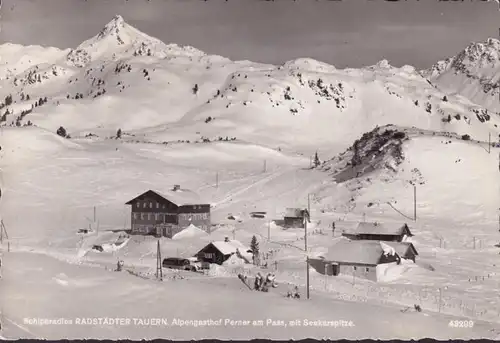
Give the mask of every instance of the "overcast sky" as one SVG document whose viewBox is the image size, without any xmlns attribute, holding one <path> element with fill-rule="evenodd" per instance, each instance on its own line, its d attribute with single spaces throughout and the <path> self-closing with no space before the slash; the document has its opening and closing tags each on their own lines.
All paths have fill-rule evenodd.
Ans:
<svg viewBox="0 0 500 343">
<path fill-rule="evenodd" d="M 0 43 L 10 42 L 28 45 L 33 44 L 63 48 L 75 47 L 84 40 L 93 36 L 116 14 L 122 15 L 128 23 L 144 32 L 165 42 L 193 46 L 208 53 L 221 55 L 233 59 L 246 59 L 259 62 L 278 64 L 300 57 L 310 57 L 332 64 L 339 68 L 371 65 L 385 57 L 394 66 L 409 64 L 421 68 L 427 68 L 438 60 L 454 55 L 472 41 L 483 41 L 489 37 L 499 38 L 500 15 L 497 2 L 481 2 L 468 0 L 461 2 L 440 2 L 436 0 L 411 0 L 400 2 L 387 2 L 380 0 L 345 0 L 341 2 L 324 0 L 278 0 L 271 2 L 260 0 L 22 0 L 2 0 Z"/>
</svg>

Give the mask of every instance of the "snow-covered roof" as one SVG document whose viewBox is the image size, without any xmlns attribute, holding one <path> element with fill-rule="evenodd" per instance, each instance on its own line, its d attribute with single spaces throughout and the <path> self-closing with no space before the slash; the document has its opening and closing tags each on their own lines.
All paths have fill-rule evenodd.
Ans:
<svg viewBox="0 0 500 343">
<path fill-rule="evenodd" d="M 239 248 L 240 252 L 245 252 L 251 250 L 250 248 L 244 245 L 240 242 L 236 240 L 231 240 L 227 241 L 215 241 L 210 243 L 215 246 L 221 253 L 225 255 L 229 255 L 235 253 Z"/>
<path fill-rule="evenodd" d="M 355 263 L 371 265 L 377 265 L 384 254 L 392 250 L 402 257 L 406 255 L 408 249 L 413 249 L 416 256 L 417 254 L 416 250 L 411 243 L 391 242 L 384 242 L 368 240 L 352 240 L 342 237 L 329 249 L 327 253 L 322 256 L 327 260 L 334 262 Z"/>
<path fill-rule="evenodd" d="M 358 224 L 354 234 L 368 234 L 391 235 L 400 235 L 404 233 L 405 228 L 405 224 L 386 224 L 367 222 L 362 222 Z"/>
<path fill-rule="evenodd" d="M 200 196 L 196 193 L 190 190 L 186 189 L 180 189 L 175 191 L 171 190 L 169 191 L 162 191 L 159 195 L 168 200 L 180 206 L 187 205 L 204 204 Z"/>
<path fill-rule="evenodd" d="M 188 205 L 192 205 L 209 204 L 206 202 L 204 202 L 198 194 L 190 190 L 186 189 L 181 189 L 174 191 L 172 190 L 159 192 L 159 191 L 148 190 L 148 191 L 141 194 L 136 197 L 125 204 L 130 204 L 138 198 L 144 195 L 149 192 L 153 193 L 179 206 Z"/>
</svg>

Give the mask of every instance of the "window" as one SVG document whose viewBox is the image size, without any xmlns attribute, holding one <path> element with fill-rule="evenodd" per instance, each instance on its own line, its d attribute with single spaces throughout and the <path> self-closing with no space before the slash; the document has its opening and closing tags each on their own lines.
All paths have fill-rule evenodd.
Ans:
<svg viewBox="0 0 500 343">
<path fill-rule="evenodd" d="M 140 202 L 138 202 L 140 201 L 136 202 L 136 207 L 139 208 L 140 208 Z"/>
<path fill-rule="evenodd" d="M 136 220 L 138 219 L 138 213 L 133 213 L 133 219 Z"/>
<path fill-rule="evenodd" d="M 144 220 L 144 213 L 140 213 L 140 219 L 143 220 Z"/>
<path fill-rule="evenodd" d="M 152 220 L 151 219 L 151 213 L 148 213 L 147 216 L 148 221 Z"/>
<path fill-rule="evenodd" d="M 367 272 L 369 272 L 369 268 L 367 266 L 366 271 Z"/>
<path fill-rule="evenodd" d="M 155 215 L 155 220 L 158 221 L 159 219 L 159 215 L 157 212 Z"/>
<path fill-rule="evenodd" d="M 355 272 L 357 269 L 357 267 L 356 266 L 353 267 L 354 269 Z"/>
<path fill-rule="evenodd" d="M 157 201 L 156 206 L 156 208 L 159 209 L 160 207 L 160 205 Z"/>
<path fill-rule="evenodd" d="M 152 208 L 153 208 L 153 203 L 151 201 L 149 207 Z"/>
<path fill-rule="evenodd" d="M 205 253 L 204 255 L 206 256 L 204 257 L 210 259 L 214 257 L 214 253 Z"/>
</svg>

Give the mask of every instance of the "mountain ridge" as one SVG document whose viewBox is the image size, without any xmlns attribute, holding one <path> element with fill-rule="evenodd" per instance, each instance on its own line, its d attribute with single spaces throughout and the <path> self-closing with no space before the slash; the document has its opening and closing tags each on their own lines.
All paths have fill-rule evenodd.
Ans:
<svg viewBox="0 0 500 343">
<path fill-rule="evenodd" d="M 462 97 L 436 88 L 435 81 L 426 71 L 418 71 L 412 66 L 394 67 L 385 59 L 376 64 L 358 69 L 349 68 L 343 69 L 309 58 L 294 59 L 277 66 L 246 61 L 233 61 L 221 56 L 207 54 L 193 47 L 167 44 L 132 27 L 118 14 L 94 36 L 84 41 L 77 48 L 64 50 L 30 46 L 24 49 L 17 45 L 1 45 L 0 51 L 5 50 L 5 62 L 0 65 L 0 99 L 13 96 L 13 104 L 1 106 L 3 125 L 21 126 L 30 123 L 54 130 L 63 125 L 75 136 L 91 133 L 108 136 L 120 128 L 153 141 L 204 141 L 226 136 L 267 145 L 292 144 L 303 146 L 340 144 L 338 152 L 348 147 L 354 139 L 380 125 L 416 126 L 431 130 L 446 130 L 483 137 L 486 131 L 498 131 L 499 117 Z M 28 102 L 26 97 L 47 101 Z M 499 41 L 487 40 L 495 48 Z M 276 136 L 274 130 L 280 130 L 283 134 Z M 470 52 L 482 51 L 479 46 Z M 20 56 L 27 50 L 31 55 Z"/>
<path fill-rule="evenodd" d="M 474 42 L 470 44 L 463 50 L 454 56 L 438 62 L 428 69 L 423 71 L 423 74 L 439 87 L 447 91 L 456 93 L 466 97 L 472 101 L 477 103 L 492 111 L 496 111 L 500 112 L 500 41 L 493 38 L 489 38 L 482 42 Z"/>
</svg>

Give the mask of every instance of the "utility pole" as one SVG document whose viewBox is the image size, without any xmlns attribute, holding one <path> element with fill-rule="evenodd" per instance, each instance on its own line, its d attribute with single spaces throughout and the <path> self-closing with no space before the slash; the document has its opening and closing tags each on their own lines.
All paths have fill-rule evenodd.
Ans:
<svg viewBox="0 0 500 343">
<path fill-rule="evenodd" d="M 443 289 L 439 288 L 439 294 L 438 307 L 438 311 L 440 314 L 441 310 L 441 304 L 442 294 L 442 290 Z"/>
<path fill-rule="evenodd" d="M 157 243 L 157 263 L 156 278 L 160 281 L 162 281 L 163 276 L 162 271 L 161 251 L 160 248 L 160 240 L 158 240 Z"/>
<path fill-rule="evenodd" d="M 10 243 L 8 235 L 5 224 L 4 224 L 3 220 L 4 219 L 0 220 L 0 242 L 3 243 L 4 234 L 6 239 L 7 239 L 8 251 L 10 251 Z"/>
<path fill-rule="evenodd" d="M 270 234 L 271 222 L 269 219 L 268 224 L 268 241 L 270 241 Z"/>
<path fill-rule="evenodd" d="M 491 151 L 491 133 L 489 133 L 488 146 L 488 152 L 490 155 Z"/>
<path fill-rule="evenodd" d="M 310 294 L 309 275 L 309 260 L 308 256 L 307 237 L 307 225 L 308 219 L 305 215 L 304 218 L 304 230 L 305 228 L 304 235 L 305 233 L 304 237 L 306 258 L 306 296 L 308 300 L 310 298 Z"/>
<path fill-rule="evenodd" d="M 310 194 L 308 194 L 308 219 L 310 222 L 310 210 L 311 212 L 310 207 Z"/>
<path fill-rule="evenodd" d="M 234 227 L 232 231 L 233 236 L 233 240 L 235 240 L 235 233 L 236 229 Z"/>
<path fill-rule="evenodd" d="M 325 275 L 325 290 L 327 290 L 327 285 L 328 269 L 328 264 L 325 263 L 325 271 L 324 269 Z"/>
</svg>

